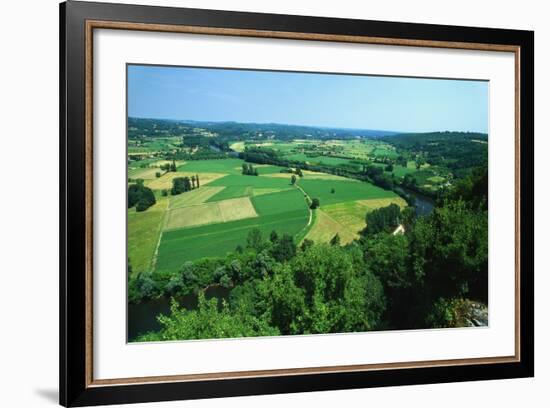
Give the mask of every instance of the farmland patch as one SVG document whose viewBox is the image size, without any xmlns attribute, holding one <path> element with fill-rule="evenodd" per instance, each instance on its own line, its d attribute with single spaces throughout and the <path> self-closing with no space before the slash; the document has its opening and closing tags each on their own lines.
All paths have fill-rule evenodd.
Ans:
<svg viewBox="0 0 550 408">
<path fill-rule="evenodd" d="M 175 209 L 181 207 L 198 204 L 206 202 L 210 198 L 224 189 L 224 186 L 213 187 L 206 186 L 181 194 L 170 197 L 170 203 L 169 205 L 170 209 Z"/>
<path fill-rule="evenodd" d="M 357 235 L 349 231 L 349 229 L 335 220 L 321 209 L 317 209 L 315 215 L 315 222 L 305 238 L 318 243 L 327 243 L 338 233 L 341 243 L 344 244 L 351 242 Z"/>
<path fill-rule="evenodd" d="M 146 186 L 152 189 L 162 190 L 163 189 L 172 189 L 172 179 L 179 177 L 188 177 L 195 176 L 197 173 L 187 172 L 181 172 L 169 172 L 160 177 L 146 183 Z M 198 172 L 200 185 L 203 186 L 215 180 L 225 176 L 225 174 L 217 173 L 199 173 Z"/>
<path fill-rule="evenodd" d="M 387 198 L 398 197 L 395 193 L 391 191 L 383 189 L 366 182 L 345 181 L 337 180 L 309 180 L 305 179 L 299 181 L 299 184 L 311 198 L 319 198 L 321 206 L 342 202 L 359 200 L 364 199 Z"/>
</svg>

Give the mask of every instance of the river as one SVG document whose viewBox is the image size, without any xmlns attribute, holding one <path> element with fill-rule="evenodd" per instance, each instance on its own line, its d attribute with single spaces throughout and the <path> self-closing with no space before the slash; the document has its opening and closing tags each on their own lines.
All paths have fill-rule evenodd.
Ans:
<svg viewBox="0 0 550 408">
<path fill-rule="evenodd" d="M 170 298 L 166 297 L 143 301 L 138 304 L 128 304 L 128 324 L 127 331 L 128 341 L 134 340 L 138 335 L 146 333 L 150 331 L 158 331 L 161 327 L 156 317 L 160 314 L 168 315 L 170 312 Z M 231 289 L 225 288 L 217 285 L 208 287 L 205 292 L 206 299 L 218 298 L 220 300 L 228 300 Z M 198 299 L 197 294 L 189 294 L 182 297 L 175 298 L 181 306 L 188 310 L 193 310 L 197 307 Z"/>
<path fill-rule="evenodd" d="M 415 201 L 414 202 L 415 211 L 417 216 L 424 216 L 428 215 L 432 212 L 434 207 L 434 203 L 433 199 L 429 197 L 412 190 L 403 187 L 399 187 L 403 192 L 410 196 L 414 197 Z"/>
</svg>

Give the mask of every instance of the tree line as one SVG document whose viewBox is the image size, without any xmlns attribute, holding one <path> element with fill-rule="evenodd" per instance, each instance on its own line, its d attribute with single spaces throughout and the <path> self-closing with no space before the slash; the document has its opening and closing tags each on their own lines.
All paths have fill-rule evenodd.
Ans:
<svg viewBox="0 0 550 408">
<path fill-rule="evenodd" d="M 181 177 L 177 177 L 172 179 L 172 183 L 171 194 L 173 195 L 177 195 L 200 187 L 200 182 L 198 174 L 190 176 Z"/>
</svg>

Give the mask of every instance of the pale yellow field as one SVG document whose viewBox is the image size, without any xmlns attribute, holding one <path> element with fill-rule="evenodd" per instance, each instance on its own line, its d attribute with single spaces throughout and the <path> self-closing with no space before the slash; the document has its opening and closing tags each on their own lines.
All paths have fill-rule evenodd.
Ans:
<svg viewBox="0 0 550 408">
<path fill-rule="evenodd" d="M 164 173 L 158 168 L 141 168 L 137 169 L 129 169 L 128 172 L 128 177 L 132 179 L 140 179 L 149 180 L 156 179 L 156 174 L 157 172 Z"/>
<path fill-rule="evenodd" d="M 359 237 L 359 232 L 366 227 L 366 214 L 375 209 L 387 206 L 394 202 L 402 208 L 406 206 L 406 202 L 400 197 L 391 198 L 364 200 L 353 201 L 323 206 L 322 210 L 316 209 L 316 218 L 313 227 L 308 233 L 305 238 L 311 239 L 317 242 L 328 242 L 338 232 L 340 236 L 342 244 L 346 244 Z"/>
<path fill-rule="evenodd" d="M 351 233 L 348 228 L 339 223 L 332 218 L 321 209 L 317 209 L 313 226 L 307 234 L 305 238 L 320 243 L 327 243 L 338 233 L 340 237 L 341 244 L 346 244 L 352 241 L 356 238 L 356 234 Z"/>
<path fill-rule="evenodd" d="M 184 228 L 215 223 L 219 223 L 254 217 L 258 216 L 253 206 L 248 197 L 239 198 L 226 200 L 215 202 L 205 203 L 172 209 L 167 211 L 165 220 L 164 229 L 168 230 Z M 184 193 L 183 195 L 190 193 Z"/>
<path fill-rule="evenodd" d="M 393 197 L 395 198 L 390 198 L 363 200 L 354 201 L 334 204 L 328 206 L 324 206 L 323 209 L 331 218 L 346 228 L 357 237 L 359 232 L 365 228 L 366 224 L 366 214 L 369 212 L 379 208 L 385 207 L 393 203 L 398 205 L 403 209 L 407 204 L 401 197 Z"/>
<path fill-rule="evenodd" d="M 160 167 L 161 165 L 172 164 L 172 161 L 168 160 L 160 160 L 151 164 L 152 167 Z M 180 166 L 186 163 L 185 161 L 181 160 L 179 161 L 175 161 L 176 166 Z"/>
<path fill-rule="evenodd" d="M 366 207 L 370 211 L 380 208 L 388 206 L 393 203 L 399 205 L 403 210 L 407 205 L 406 201 L 400 197 L 394 197 L 392 198 L 371 199 L 367 200 L 359 200 L 358 202 Z"/>
<path fill-rule="evenodd" d="M 224 222 L 237 220 L 246 218 L 257 217 L 257 214 L 249 198 L 250 197 L 240 197 L 242 198 L 237 198 L 225 200 L 217 202 L 221 212 L 222 216 Z"/>
<path fill-rule="evenodd" d="M 292 174 L 290 173 L 272 173 L 270 174 L 262 175 L 262 177 L 266 177 L 279 178 L 288 179 L 290 184 L 290 180 L 292 176 Z M 300 177 L 296 176 L 298 180 L 298 178 Z"/>
<path fill-rule="evenodd" d="M 311 179 L 318 179 L 337 180 L 341 180 L 359 182 L 358 180 L 343 177 L 335 175 L 324 173 L 315 172 L 313 171 L 303 170 L 302 172 L 304 176 L 304 178 Z"/>
<path fill-rule="evenodd" d="M 302 172 L 304 176 L 303 179 L 312 179 L 333 180 L 356 181 L 356 180 L 351 179 L 335 175 L 324 173 L 320 173 L 311 171 L 303 170 Z M 291 179 L 292 175 L 291 173 L 274 173 L 268 174 L 262 177 L 286 178 Z M 300 177 L 296 176 L 299 183 Z"/>
<path fill-rule="evenodd" d="M 366 227 L 365 216 L 369 210 L 365 205 L 357 201 L 352 202 L 347 202 L 324 206 L 323 209 L 330 217 L 348 230 L 352 234 L 357 237 L 359 232 Z"/>
<path fill-rule="evenodd" d="M 183 228 L 220 222 L 223 222 L 223 218 L 218 203 L 206 203 L 169 210 L 166 214 L 164 229 L 167 230 Z"/>
<path fill-rule="evenodd" d="M 197 173 L 185 172 L 169 172 L 158 178 L 144 184 L 151 189 L 159 190 L 172 188 L 172 180 L 177 177 L 190 177 L 196 175 Z M 212 181 L 227 175 L 222 173 L 198 173 L 200 182 L 200 185 L 203 186 L 207 184 Z"/>
<path fill-rule="evenodd" d="M 237 152 L 243 152 L 244 150 L 245 143 L 241 141 L 242 142 L 236 142 L 231 144 L 230 147 L 233 150 Z"/>
<path fill-rule="evenodd" d="M 175 196 L 171 196 L 169 205 L 170 209 L 174 209 L 182 207 L 204 203 L 211 197 L 225 188 L 224 186 L 209 187 L 209 186 L 200 187 L 200 188 L 181 194 Z"/>
</svg>

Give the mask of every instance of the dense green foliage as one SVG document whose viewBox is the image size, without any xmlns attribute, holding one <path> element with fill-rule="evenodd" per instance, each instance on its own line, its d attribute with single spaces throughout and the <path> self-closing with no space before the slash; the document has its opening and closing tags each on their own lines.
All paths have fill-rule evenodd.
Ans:
<svg viewBox="0 0 550 408">
<path fill-rule="evenodd" d="M 247 175 L 258 176 L 259 174 L 257 168 L 253 168 L 252 164 L 243 163 L 242 166 L 242 175 Z"/>
<path fill-rule="evenodd" d="M 177 177 L 172 179 L 172 184 L 171 195 L 177 195 L 186 192 L 199 187 L 199 180 L 198 176 L 184 177 Z"/>
<path fill-rule="evenodd" d="M 389 206 L 378 209 L 375 210 L 366 214 L 366 223 L 367 225 L 364 231 L 365 234 L 375 234 L 384 231 L 389 232 L 397 226 L 399 225 L 401 218 L 401 211 L 399 206 L 395 204 L 390 204 Z"/>
<path fill-rule="evenodd" d="M 155 195 L 151 189 L 143 185 L 143 180 L 137 180 L 137 184 L 130 184 L 128 187 L 128 208 L 136 207 L 136 211 L 140 212 L 146 210 L 150 207 L 156 203 Z"/>
</svg>

